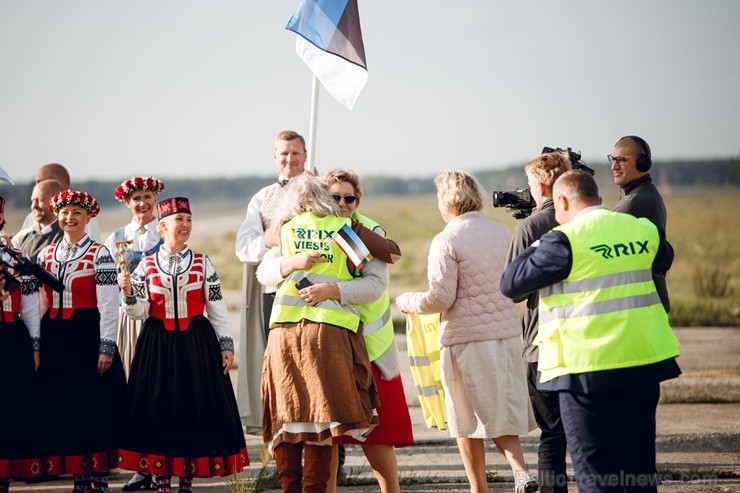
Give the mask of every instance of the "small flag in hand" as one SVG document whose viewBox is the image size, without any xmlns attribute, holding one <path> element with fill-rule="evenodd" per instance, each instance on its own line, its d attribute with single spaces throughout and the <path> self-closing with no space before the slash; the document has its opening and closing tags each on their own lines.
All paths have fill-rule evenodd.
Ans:
<svg viewBox="0 0 740 493">
<path fill-rule="evenodd" d="M 347 256 L 356 268 L 360 269 L 373 258 L 367 247 L 349 225 L 345 224 L 332 236 L 332 240 L 336 242 L 339 247 Z"/>
</svg>

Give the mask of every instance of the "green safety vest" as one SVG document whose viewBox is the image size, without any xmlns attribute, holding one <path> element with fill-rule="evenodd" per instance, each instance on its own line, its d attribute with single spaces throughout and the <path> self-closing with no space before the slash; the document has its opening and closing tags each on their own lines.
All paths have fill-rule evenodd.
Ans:
<svg viewBox="0 0 740 493">
<path fill-rule="evenodd" d="M 361 306 L 360 311 L 360 318 L 363 324 L 363 333 L 370 361 L 373 361 L 386 352 L 392 344 L 394 337 L 394 330 L 391 314 L 389 293 L 386 289 L 382 295 L 375 301 Z M 358 213 L 354 213 L 354 218 L 360 221 L 364 226 L 373 231 L 380 227 L 378 223 L 367 217 Z"/>
<path fill-rule="evenodd" d="M 599 209 L 553 229 L 565 234 L 571 246 L 573 262 L 568 278 L 540 290 L 538 335 L 535 342 L 539 347 L 539 368 L 542 383 L 563 375 L 640 366 L 665 360 L 679 355 L 679 343 L 669 325 L 668 317 L 661 303 L 652 279 L 651 267 L 658 250 L 659 238 L 657 227 L 646 218 L 638 219 L 630 215 Z"/>
<path fill-rule="evenodd" d="M 322 256 L 328 259 L 328 262 L 317 263 L 308 271 L 295 271 L 278 287 L 270 319 L 271 329 L 277 324 L 296 323 L 304 319 L 317 323 L 326 323 L 357 332 L 360 320 L 360 308 L 353 305 L 344 305 L 335 300 L 325 300 L 313 306 L 303 301 L 298 294 L 296 283 L 305 276 L 313 283 L 332 283 L 354 279 L 347 266 L 347 258 L 335 242 L 329 240 L 344 224 L 352 225 L 350 219 L 333 216 L 319 217 L 309 213 L 302 213 L 281 227 L 281 236 L 282 254 L 287 256 L 306 251 L 320 251 Z"/>
</svg>

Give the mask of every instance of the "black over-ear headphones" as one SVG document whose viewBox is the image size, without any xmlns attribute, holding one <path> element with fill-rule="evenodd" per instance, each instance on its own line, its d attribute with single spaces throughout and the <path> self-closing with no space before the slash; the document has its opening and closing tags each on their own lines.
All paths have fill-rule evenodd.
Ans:
<svg viewBox="0 0 740 493">
<path fill-rule="evenodd" d="M 637 144 L 641 148 L 641 152 L 636 162 L 636 169 L 641 172 L 647 172 L 651 168 L 652 162 L 651 154 L 651 150 L 649 146 L 645 140 L 638 136 L 631 135 L 623 137 L 631 140 Z"/>
</svg>

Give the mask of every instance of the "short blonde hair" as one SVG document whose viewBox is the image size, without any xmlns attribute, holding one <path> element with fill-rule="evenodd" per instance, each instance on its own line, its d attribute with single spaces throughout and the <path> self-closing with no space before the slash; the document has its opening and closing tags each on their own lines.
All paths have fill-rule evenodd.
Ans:
<svg viewBox="0 0 740 493">
<path fill-rule="evenodd" d="M 572 168 L 569 156 L 566 151 L 556 151 L 548 153 L 542 154 L 525 165 L 525 172 L 547 187 L 548 191 L 552 192 L 552 187 L 559 176 Z"/>
<path fill-rule="evenodd" d="M 480 211 L 483 206 L 483 188 L 478 180 L 473 176 L 461 170 L 442 170 L 435 177 L 434 182 L 437 188 L 437 194 L 438 198 L 449 210 L 458 214 L 462 214 L 473 211 Z"/>
<path fill-rule="evenodd" d="M 354 194 L 359 204 L 362 194 L 359 176 L 354 171 L 346 169 L 332 169 L 325 174 L 323 179 L 325 188 L 329 188 L 333 183 L 347 183 L 351 184 L 354 190 Z"/>
<path fill-rule="evenodd" d="M 303 136 L 296 132 L 291 130 L 283 130 L 278 133 L 275 138 L 276 145 L 277 147 L 277 141 L 291 141 L 297 139 L 301 142 L 305 154 L 307 150 L 305 140 Z"/>
</svg>

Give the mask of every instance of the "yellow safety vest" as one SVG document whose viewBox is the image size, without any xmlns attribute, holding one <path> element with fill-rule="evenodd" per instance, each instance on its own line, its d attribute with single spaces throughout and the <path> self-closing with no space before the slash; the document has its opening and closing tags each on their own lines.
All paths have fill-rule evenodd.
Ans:
<svg viewBox="0 0 740 493">
<path fill-rule="evenodd" d="M 278 287 L 270 319 L 270 327 L 283 323 L 296 323 L 304 319 L 318 323 L 326 323 L 357 332 L 360 319 L 360 308 L 353 305 L 344 305 L 335 300 L 326 300 L 314 305 L 307 304 L 299 297 L 296 283 L 305 276 L 311 283 L 335 283 L 339 281 L 354 279 L 347 267 L 347 257 L 330 237 L 345 224 L 352 224 L 350 219 L 333 216 L 319 217 L 308 212 L 295 217 L 281 228 L 282 255 L 291 255 L 306 251 L 320 251 L 322 256 L 327 258 L 328 262 L 317 263 L 308 271 L 295 271 Z"/>
<path fill-rule="evenodd" d="M 414 382 L 426 425 L 430 428 L 446 429 L 446 417 L 445 396 L 441 379 L 441 368 L 439 338 L 439 332 L 440 314 L 418 314 L 408 313 L 407 318 L 407 350 L 412 377 Z"/>
<path fill-rule="evenodd" d="M 386 289 L 383 294 L 375 301 L 361 306 L 360 311 L 360 318 L 363 324 L 363 333 L 370 361 L 373 361 L 386 352 L 390 347 L 394 338 L 394 331 L 392 318 L 391 314 L 389 293 Z M 374 231 L 380 227 L 378 223 L 363 215 L 355 212 L 354 217 L 362 223 L 367 228 Z"/>
<path fill-rule="evenodd" d="M 565 280 L 540 290 L 539 327 L 536 343 L 539 347 L 539 368 L 542 383 L 563 375 L 640 366 L 662 361 L 679 355 L 679 343 L 669 325 L 668 317 L 661 303 L 652 279 L 651 267 L 659 246 L 659 235 L 656 226 L 645 218 L 638 219 L 630 215 L 598 209 L 554 229 L 565 234 L 571 246 L 573 262 L 569 276 Z"/>
</svg>

